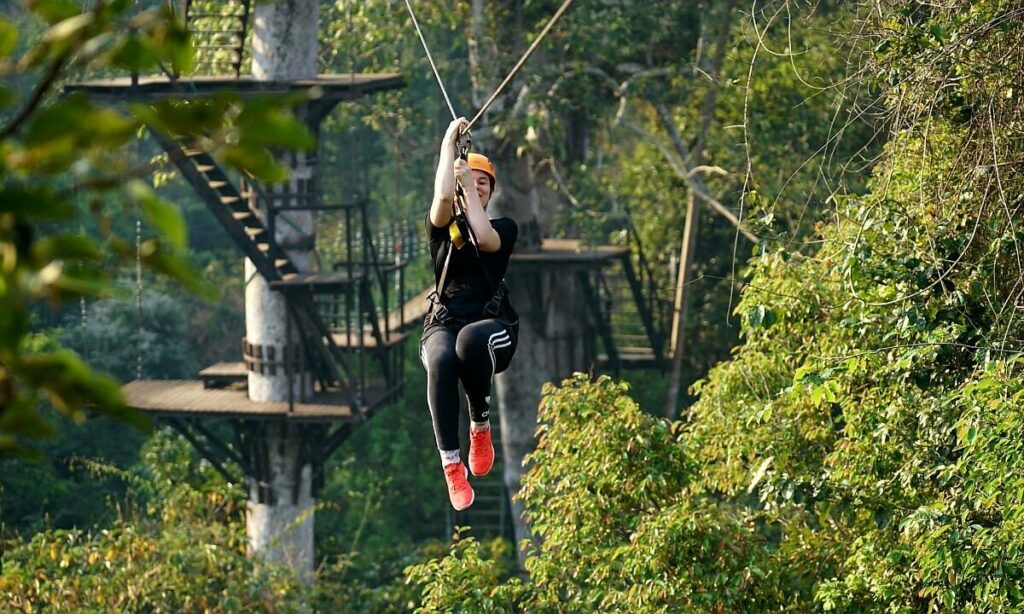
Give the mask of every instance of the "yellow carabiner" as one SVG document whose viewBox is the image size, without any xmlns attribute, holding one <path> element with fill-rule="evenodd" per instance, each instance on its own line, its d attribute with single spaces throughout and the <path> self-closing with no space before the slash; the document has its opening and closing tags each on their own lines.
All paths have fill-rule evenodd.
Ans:
<svg viewBox="0 0 1024 614">
<path fill-rule="evenodd" d="M 454 217 L 448 228 L 451 241 L 453 246 L 457 249 L 461 249 L 465 243 L 465 238 L 463 235 L 457 218 Z"/>
</svg>

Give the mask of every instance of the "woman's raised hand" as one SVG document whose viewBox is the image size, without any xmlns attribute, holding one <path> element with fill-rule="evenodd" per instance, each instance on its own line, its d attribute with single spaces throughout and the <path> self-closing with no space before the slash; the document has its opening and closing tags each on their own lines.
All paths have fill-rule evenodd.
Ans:
<svg viewBox="0 0 1024 614">
<path fill-rule="evenodd" d="M 466 189 L 471 188 L 474 184 L 474 180 L 472 172 L 467 161 L 461 158 L 455 158 L 453 169 L 456 180 Z"/>
<path fill-rule="evenodd" d="M 463 116 L 452 121 L 447 128 L 444 139 L 446 143 L 453 146 L 457 144 L 459 137 L 469 125 L 469 121 Z"/>
</svg>

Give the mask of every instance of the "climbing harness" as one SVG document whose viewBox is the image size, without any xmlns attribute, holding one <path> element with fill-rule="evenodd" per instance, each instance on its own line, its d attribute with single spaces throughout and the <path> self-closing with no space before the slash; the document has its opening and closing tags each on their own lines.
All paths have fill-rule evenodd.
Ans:
<svg viewBox="0 0 1024 614">
<path fill-rule="evenodd" d="M 443 324 L 457 319 L 450 315 L 440 299 L 445 285 L 452 249 L 462 249 L 467 241 L 471 244 L 491 296 L 483 311 L 484 317 L 497 318 L 501 312 L 503 305 L 507 305 L 513 319 L 508 324 L 518 324 L 518 318 L 507 301 L 508 289 L 504 278 L 496 283 L 480 257 L 479 248 L 465 214 L 464 200 L 465 196 L 464 187 L 460 184 L 456 184 L 456 200 L 453 204 L 453 218 L 448 227 L 450 241 L 442 271 L 434 290 L 428 297 L 431 317 Z M 467 159 L 472 145 L 471 127 L 482 117 L 505 88 L 515 77 L 549 32 L 572 4 L 572 0 L 565 0 L 548 21 L 537 37 L 498 86 L 492 93 L 460 134 L 457 146 L 461 159 Z M 410 0 L 404 1 L 437 83 L 453 119 L 458 118 L 417 19 Z"/>
</svg>

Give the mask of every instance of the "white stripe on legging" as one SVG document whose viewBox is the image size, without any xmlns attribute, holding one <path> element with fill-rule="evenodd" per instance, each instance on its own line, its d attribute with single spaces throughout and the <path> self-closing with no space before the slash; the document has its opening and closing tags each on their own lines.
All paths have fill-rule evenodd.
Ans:
<svg viewBox="0 0 1024 614">
<path fill-rule="evenodd" d="M 507 347 L 511 345 L 510 339 L 506 330 L 503 329 L 490 335 L 488 342 L 488 349 L 492 364 L 492 379 L 496 369 L 496 364 L 495 349 L 500 348 Z"/>
</svg>

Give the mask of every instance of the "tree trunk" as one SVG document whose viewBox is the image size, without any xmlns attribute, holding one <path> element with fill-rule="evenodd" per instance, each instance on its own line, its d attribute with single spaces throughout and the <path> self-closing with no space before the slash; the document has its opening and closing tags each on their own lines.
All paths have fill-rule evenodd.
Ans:
<svg viewBox="0 0 1024 614">
<path fill-rule="evenodd" d="M 700 211 L 694 192 L 694 186 L 707 190 L 700 178 L 695 176 L 688 190 L 686 219 L 680 252 L 670 345 L 671 364 L 664 413 L 665 417 L 673 419 L 677 416 L 682 373 L 683 353 L 685 347 L 685 333 L 691 289 L 693 253 L 695 249 Z M 718 80 L 728 44 L 736 0 L 728 0 L 724 7 L 716 37 L 714 54 L 708 67 L 708 73 L 712 81 L 702 105 L 699 125 L 693 152 L 692 168 L 696 168 L 704 164 L 705 156 L 704 150 L 714 115 L 719 87 Z M 679 135 L 671 115 L 661 108 L 658 114 L 684 165 L 689 154 Z"/>
<path fill-rule="evenodd" d="M 520 316 L 520 333 L 516 355 L 509 370 L 497 376 L 495 392 L 500 410 L 504 464 L 504 481 L 511 500 L 516 543 L 533 538 L 526 520 L 523 516 L 523 505 L 514 496 L 519 493 L 522 476 L 527 469 L 522 461 L 536 446 L 537 411 L 543 385 L 548 382 L 558 382 L 575 372 L 593 364 L 596 354 L 594 340 L 597 335 L 589 316 L 589 309 L 574 272 L 559 268 L 539 268 L 518 266 L 513 262 L 508 281 L 511 299 Z M 521 567 L 524 561 L 524 551 L 517 551 Z"/>
<path fill-rule="evenodd" d="M 692 262 L 695 249 L 700 212 L 700 206 L 691 191 L 687 196 L 687 211 L 683 238 L 680 251 L 670 345 L 670 352 L 672 359 L 664 412 L 665 417 L 672 419 L 677 416 L 683 357 L 685 346 L 685 330 L 690 293 L 689 289 L 692 278 Z"/>
<path fill-rule="evenodd" d="M 313 529 L 312 465 L 302 453 L 302 440 L 296 427 L 282 422 L 251 430 L 266 458 L 265 485 L 253 480 L 247 510 L 247 531 L 250 553 L 259 554 L 267 560 L 287 563 L 300 578 L 310 582 L 314 568 Z M 317 42 L 318 0 L 278 0 L 256 3 L 253 20 L 253 79 L 267 81 L 286 81 L 316 77 L 317 69 Z M 282 293 L 273 292 L 251 262 L 246 260 L 246 278 L 250 280 L 246 288 L 246 335 L 249 344 L 259 346 L 266 357 L 271 350 L 276 358 L 286 360 L 300 350 L 300 341 L 295 334 L 297 326 L 289 326 L 286 302 Z M 310 271 L 314 233 L 314 215 L 307 210 L 281 213 L 275 218 L 265 208 L 260 212 L 273 230 L 274 237 L 300 271 Z M 298 400 L 311 391 L 312 383 L 309 373 L 298 373 L 289 378 L 279 365 L 272 373 L 248 373 L 249 396 L 253 401 L 277 401 Z M 281 162 L 291 169 L 292 175 L 287 183 L 267 190 L 277 207 L 287 207 L 300 201 L 298 197 L 314 190 L 316 170 L 310 158 L 300 152 Z"/>
<path fill-rule="evenodd" d="M 510 496 L 516 543 L 532 537 L 520 502 L 515 500 L 525 469 L 522 461 L 535 447 L 536 416 L 542 386 L 548 382 L 557 382 L 577 370 L 589 368 L 595 358 L 596 329 L 588 317 L 589 309 L 573 271 L 550 264 L 545 267 L 529 267 L 517 264 L 514 256 L 508 277 L 511 299 L 520 316 L 520 333 L 516 356 L 508 370 L 496 378 L 495 393 L 502 432 L 505 486 Z M 541 251 L 543 228 L 548 225 L 561 203 L 559 195 L 547 187 L 546 177 L 538 171 L 531 151 L 518 151 L 527 138 L 521 134 L 505 134 L 497 140 L 484 125 L 477 125 L 474 148 L 493 160 L 498 175 L 497 188 L 489 212 L 492 217 L 512 217 L 519 226 L 516 254 Z M 485 2 L 473 0 L 470 35 L 470 60 L 474 100 L 480 105 L 505 75 L 497 74 L 506 62 L 499 61 L 497 50 L 487 47 L 485 32 L 492 32 L 499 48 L 516 50 L 525 48 L 522 0 L 500 5 L 506 20 L 497 27 L 486 29 Z M 515 107 L 527 91 L 514 81 L 491 107 L 491 114 L 514 114 L 523 112 Z M 540 55 L 531 58 L 531 63 L 542 63 Z M 524 561 L 524 552 L 518 551 L 520 566 Z"/>
</svg>

